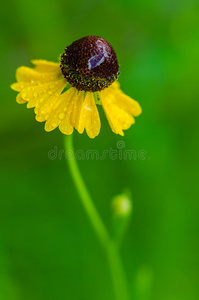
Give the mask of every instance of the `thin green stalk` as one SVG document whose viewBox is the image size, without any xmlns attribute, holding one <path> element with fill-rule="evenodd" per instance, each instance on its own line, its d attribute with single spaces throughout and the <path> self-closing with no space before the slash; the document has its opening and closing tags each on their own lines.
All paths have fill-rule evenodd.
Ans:
<svg viewBox="0 0 199 300">
<path fill-rule="evenodd" d="M 103 246 L 106 246 L 109 241 L 109 235 L 93 203 L 90 195 L 85 185 L 78 167 L 75 157 L 75 155 L 74 154 L 68 161 L 68 162 L 72 176 L 73 179 L 77 189 L 77 191 L 88 216 L 89 216 L 91 222 L 95 230 L 100 241 Z M 66 152 L 67 151 L 72 151 L 73 155 L 74 153 L 74 152 L 72 140 L 72 135 L 68 135 L 70 136 L 66 136 L 65 143 Z"/>
<path fill-rule="evenodd" d="M 106 228 L 102 220 L 95 207 L 91 197 L 86 187 L 78 167 L 73 147 L 72 135 L 70 135 L 65 137 L 65 150 L 69 153 L 73 152 L 73 156 L 69 159 L 68 158 L 68 163 L 73 180 L 82 203 L 99 240 L 104 249 L 105 249 L 110 269 L 112 277 L 116 298 L 118 300 L 130 300 L 130 295 L 129 297 L 126 281 L 125 275 L 119 253 L 116 244 L 112 241 Z"/>
<path fill-rule="evenodd" d="M 115 292 L 116 299 L 119 300 L 131 300 L 128 290 L 127 282 L 125 273 L 123 267 L 118 248 L 117 247 L 114 242 L 110 242 L 109 247 L 108 245 L 106 249 L 107 253 L 108 261 L 112 277 L 113 284 Z"/>
</svg>

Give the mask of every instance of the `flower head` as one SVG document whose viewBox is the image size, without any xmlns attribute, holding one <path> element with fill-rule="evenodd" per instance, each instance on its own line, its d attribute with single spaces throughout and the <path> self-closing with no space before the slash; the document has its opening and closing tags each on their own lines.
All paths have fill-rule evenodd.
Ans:
<svg viewBox="0 0 199 300">
<path fill-rule="evenodd" d="M 27 108 L 35 107 L 36 120 L 40 122 L 46 121 L 45 126 L 45 131 L 51 131 L 58 126 L 62 133 L 69 135 L 73 133 L 74 127 L 80 134 L 85 130 L 90 138 L 94 138 L 99 134 L 101 125 L 97 105 L 102 105 L 112 131 L 117 134 L 124 135 L 123 130 L 128 129 L 134 122 L 134 117 L 139 115 L 141 111 L 139 104 L 121 91 L 118 81 L 116 81 L 119 75 L 119 67 L 116 55 L 110 44 L 102 38 L 95 36 L 87 36 L 74 42 L 69 46 L 65 48 L 65 52 L 60 57 L 60 63 L 49 62 L 45 60 L 32 60 L 32 64 L 36 65 L 32 68 L 22 66 L 17 69 L 16 74 L 17 83 L 12 84 L 11 88 L 19 93 L 16 99 L 17 103 L 27 103 Z"/>
</svg>

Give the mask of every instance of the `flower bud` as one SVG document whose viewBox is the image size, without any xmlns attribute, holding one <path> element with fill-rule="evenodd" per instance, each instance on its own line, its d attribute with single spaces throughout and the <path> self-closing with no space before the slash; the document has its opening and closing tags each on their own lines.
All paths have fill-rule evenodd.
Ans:
<svg viewBox="0 0 199 300">
<path fill-rule="evenodd" d="M 124 194 L 120 194 L 120 195 L 115 196 L 112 201 L 112 209 L 113 211 L 116 216 L 124 217 L 129 216 L 132 211 L 132 202 L 128 195 Z"/>
</svg>

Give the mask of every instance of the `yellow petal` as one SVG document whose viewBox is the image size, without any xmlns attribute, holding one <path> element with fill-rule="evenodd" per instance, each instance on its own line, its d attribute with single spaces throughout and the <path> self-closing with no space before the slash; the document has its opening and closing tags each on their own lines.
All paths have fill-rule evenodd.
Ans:
<svg viewBox="0 0 199 300">
<path fill-rule="evenodd" d="M 103 108 L 107 117 L 108 121 L 113 132 L 117 134 L 124 135 L 123 131 L 124 129 L 128 129 L 135 121 L 132 115 L 134 115 L 132 112 L 132 108 L 136 105 L 137 108 L 137 102 L 133 100 L 129 103 L 129 99 L 127 99 L 123 96 L 121 92 L 109 88 L 105 90 L 104 90 L 99 93 L 102 103 Z"/>
<path fill-rule="evenodd" d="M 75 88 L 71 88 L 70 90 L 70 94 L 67 95 L 68 99 L 68 103 L 65 107 L 64 109 L 66 112 L 65 116 L 59 127 L 60 131 L 65 134 L 71 134 L 73 131 L 73 127 L 77 128 L 77 122 L 78 122 L 81 109 L 83 102 L 84 92 L 78 92 Z"/>
<path fill-rule="evenodd" d="M 20 92 L 25 88 L 29 86 L 37 85 L 35 84 L 37 83 L 24 82 L 19 82 L 12 84 L 10 87 L 14 90 L 18 92 Z"/>
<path fill-rule="evenodd" d="M 71 123 L 77 130 L 78 128 L 79 121 L 81 110 L 83 105 L 84 95 L 84 91 L 80 91 L 80 92 L 75 94 L 69 106 L 69 109 L 71 109 L 71 118 L 70 116 Z"/>
<path fill-rule="evenodd" d="M 62 76 L 61 69 L 60 70 L 60 65 L 59 63 L 49 62 L 45 60 L 34 60 L 30 61 L 35 65 L 34 69 L 39 72 L 48 73 L 48 72 L 52 72 L 59 73 L 61 77 Z"/>
<path fill-rule="evenodd" d="M 20 94 L 18 94 L 16 98 L 16 102 L 20 104 L 23 104 L 27 102 L 27 101 L 22 98 Z"/>
<path fill-rule="evenodd" d="M 46 131 L 50 131 L 54 129 L 58 126 L 59 126 L 60 131 L 65 134 L 71 134 L 73 131 L 73 126 L 70 119 L 71 111 L 69 107 L 70 102 L 73 101 L 73 98 L 77 92 L 76 88 L 71 88 L 65 92 L 57 99 L 56 104 L 56 105 L 48 118 L 45 125 L 45 129 Z"/>
<path fill-rule="evenodd" d="M 117 89 L 121 88 L 120 87 L 120 84 L 119 84 L 118 80 L 114 81 L 110 86 L 110 88 Z"/>
<path fill-rule="evenodd" d="M 127 95 L 125 94 L 119 89 L 120 90 L 113 90 L 112 92 L 114 95 L 116 102 L 118 106 L 119 107 L 124 110 L 133 115 L 133 116 L 137 116 L 141 114 L 142 112 L 142 110 L 138 102 L 133 99 Z"/>
<path fill-rule="evenodd" d="M 28 67 L 22 66 L 18 68 L 16 72 L 16 78 L 18 82 L 35 83 L 35 84 L 42 83 L 51 82 L 57 80 L 60 76 L 60 72 L 47 72 L 45 73 L 39 72 L 34 69 Z"/>
<path fill-rule="evenodd" d="M 56 81 L 55 82 L 42 84 L 34 86 L 29 86 L 23 89 L 20 93 L 21 98 L 22 98 L 27 101 L 28 101 L 27 108 L 35 107 L 40 108 L 42 103 L 47 103 L 47 106 L 49 106 L 50 100 L 58 97 L 66 85 L 67 83 L 65 79 L 61 79 Z"/>
<path fill-rule="evenodd" d="M 86 129 L 86 131 L 89 137 L 92 138 L 96 137 L 99 134 L 101 125 L 100 120 L 99 114 L 93 97 L 93 93 L 87 92 L 84 100 L 79 118 L 77 129 L 79 133 L 83 133 L 84 129 Z"/>
</svg>

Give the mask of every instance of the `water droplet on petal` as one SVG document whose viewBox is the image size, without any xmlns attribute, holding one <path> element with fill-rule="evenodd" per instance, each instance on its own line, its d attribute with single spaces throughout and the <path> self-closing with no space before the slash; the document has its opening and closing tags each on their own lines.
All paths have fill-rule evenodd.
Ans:
<svg viewBox="0 0 199 300">
<path fill-rule="evenodd" d="M 65 116 L 65 114 L 64 113 L 60 113 L 59 116 L 60 119 L 63 120 Z"/>
</svg>

